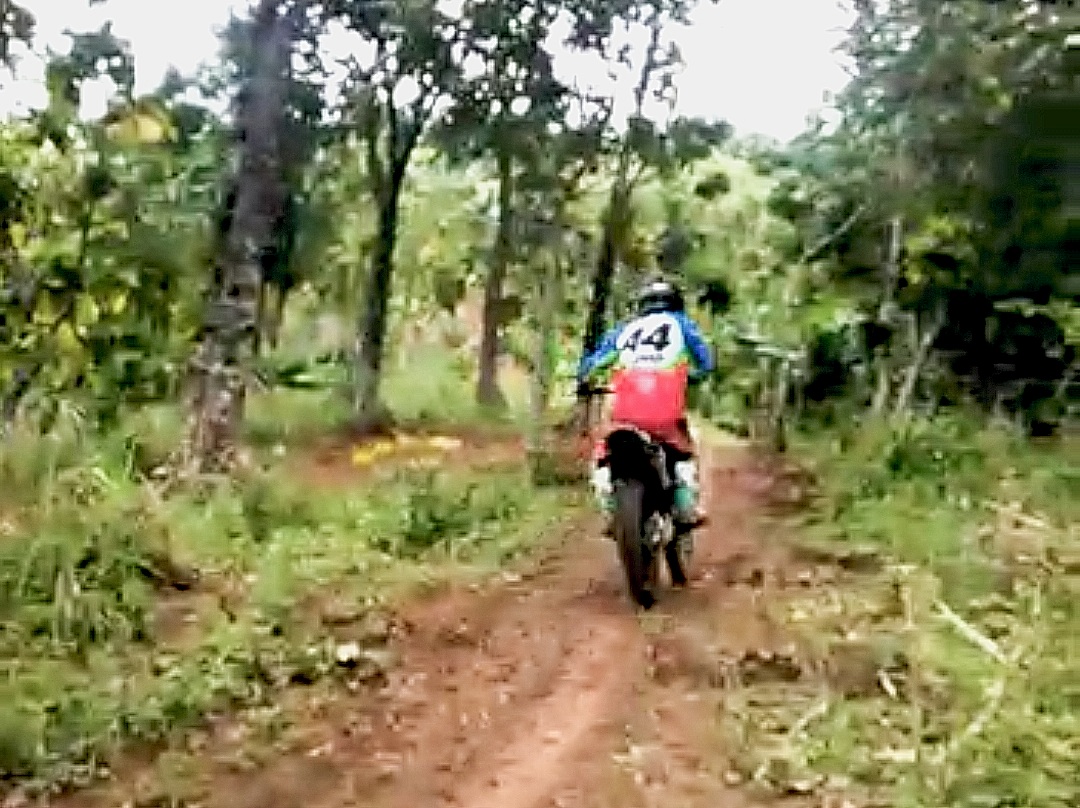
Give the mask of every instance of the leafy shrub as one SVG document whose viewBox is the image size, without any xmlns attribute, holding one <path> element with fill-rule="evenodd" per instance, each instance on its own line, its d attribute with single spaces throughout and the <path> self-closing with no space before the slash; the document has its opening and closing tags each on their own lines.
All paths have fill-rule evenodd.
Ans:
<svg viewBox="0 0 1080 808">
<path fill-rule="evenodd" d="M 850 676 L 832 675 L 825 696 L 815 687 L 820 712 L 810 724 L 802 724 L 807 708 L 795 690 L 778 694 L 768 708 L 748 707 L 739 736 L 748 755 L 747 771 L 769 772 L 764 778 L 780 788 L 792 782 L 841 783 L 844 796 L 875 795 L 874 804 L 979 806 L 1034 805 L 1065 808 L 1080 799 L 1077 708 L 1080 643 L 1075 530 L 1080 500 L 1063 495 L 1074 489 L 1080 468 L 1068 442 L 1038 447 L 1013 435 L 950 416 L 890 429 L 880 424 L 863 425 L 816 454 L 823 494 L 804 532 L 819 553 L 833 541 L 838 559 L 850 550 L 849 541 L 871 546 L 882 564 L 792 596 L 790 626 L 809 647 L 825 648 L 827 668 L 844 670 L 845 657 L 834 649 L 872 648 L 888 641 L 905 663 L 894 667 L 874 659 L 858 691 L 851 690 Z M 772 720 L 780 727 L 801 725 L 799 740 L 773 755 L 765 726 Z"/>
<path fill-rule="evenodd" d="M 512 520 L 520 511 L 525 492 L 523 483 L 516 480 L 503 484 L 494 479 L 483 486 L 474 480 L 455 480 L 444 472 L 428 470 L 405 472 L 400 481 L 403 492 L 400 508 L 400 545 L 394 549 L 407 556 L 415 555 L 447 539 L 472 533 L 489 524 Z"/>
<path fill-rule="evenodd" d="M 49 525 L 32 537 L 14 538 L 0 545 L 0 619 L 9 634 L 17 623 L 18 633 L 33 638 L 47 638 L 53 645 L 83 654 L 90 645 L 116 641 L 141 641 L 147 638 L 149 598 L 147 574 L 154 561 L 129 523 L 78 519 Z"/>
<path fill-rule="evenodd" d="M 118 432 L 116 442 L 98 441 L 82 461 L 60 441 L 49 463 L 37 464 L 10 455 L 6 473 L 22 474 L 27 488 L 4 514 L 8 535 L 0 539 L 0 780 L 40 789 L 88 781 L 104 757 L 131 740 L 158 742 L 202 721 L 209 712 L 263 706 L 292 681 L 311 682 L 338 669 L 326 631 L 309 607 L 331 587 L 363 608 L 384 595 L 379 584 L 413 580 L 418 569 L 446 549 L 456 562 L 473 555 L 481 563 L 520 552 L 519 531 L 534 510 L 535 496 L 524 474 L 501 469 L 466 474 L 418 468 L 390 474 L 361 494 L 314 487 L 271 470 L 232 480 L 212 480 L 161 497 L 134 479 L 141 473 L 131 455 L 138 448 Z M 170 582 L 175 553 L 204 572 L 208 584 L 199 597 L 198 623 L 180 638 L 155 633 L 156 592 Z"/>
</svg>

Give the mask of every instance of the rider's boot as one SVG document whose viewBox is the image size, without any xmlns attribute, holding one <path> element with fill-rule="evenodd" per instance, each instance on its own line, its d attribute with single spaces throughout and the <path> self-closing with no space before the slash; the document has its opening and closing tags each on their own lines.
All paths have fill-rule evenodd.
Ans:
<svg viewBox="0 0 1080 808">
<path fill-rule="evenodd" d="M 609 493 L 600 498 L 600 508 L 603 519 L 602 535 L 609 538 L 614 537 L 614 520 L 615 506 L 613 494 Z"/>
<path fill-rule="evenodd" d="M 679 532 L 684 533 L 707 524 L 708 518 L 706 512 L 700 507 L 696 470 L 693 460 L 681 461 L 675 465 L 675 500 L 674 515 L 676 528 Z"/>
<path fill-rule="evenodd" d="M 613 487 L 610 480 L 610 469 L 605 465 L 598 465 L 593 468 L 591 480 L 594 494 L 597 500 L 604 518 L 604 526 L 602 530 L 604 536 L 610 537 L 614 536 L 614 513 L 615 509 Z"/>
<path fill-rule="evenodd" d="M 687 532 L 703 526 L 707 524 L 709 520 L 707 513 L 700 508 L 694 508 L 693 512 L 685 516 L 680 515 L 676 520 L 676 527 L 681 532 Z"/>
</svg>

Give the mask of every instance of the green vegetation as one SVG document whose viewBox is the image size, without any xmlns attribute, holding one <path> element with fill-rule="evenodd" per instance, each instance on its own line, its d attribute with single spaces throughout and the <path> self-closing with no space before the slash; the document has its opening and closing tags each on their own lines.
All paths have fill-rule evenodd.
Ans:
<svg viewBox="0 0 1080 808">
<path fill-rule="evenodd" d="M 272 707 L 286 687 L 325 678 L 356 679 L 358 669 L 335 658 L 344 642 L 357 640 L 376 675 L 385 634 L 370 633 L 395 600 L 420 585 L 489 571 L 532 549 L 550 520 L 566 510 L 565 494 L 534 492 L 519 462 L 450 473 L 438 453 L 409 462 L 391 460 L 371 469 L 375 477 L 319 486 L 285 463 L 166 494 L 159 485 L 139 477 L 138 459 L 154 455 L 133 435 L 100 437 L 88 457 L 72 431 L 69 443 L 60 435 L 12 442 L 2 461 L 8 494 L 3 503 L 4 535 L 0 550 L 0 640 L 2 647 L 0 770 L 43 787 L 88 781 L 120 743 L 161 741 L 219 711 Z"/>
<path fill-rule="evenodd" d="M 1074 272 L 1078 220 L 1065 175 L 1077 166 L 1068 123 L 1077 117 L 1076 48 L 1065 40 L 1071 23 L 1050 5 L 892 2 L 859 4 L 847 46 L 858 72 L 838 101 L 840 124 L 808 133 L 784 150 L 758 150 L 753 160 L 774 177 L 767 208 L 795 227 L 795 238 L 780 246 L 781 273 L 763 273 L 756 295 L 734 294 L 734 312 L 759 315 L 732 357 L 757 355 L 757 369 L 732 361 L 753 412 L 746 429 L 771 448 L 790 448 L 811 465 L 817 489 L 808 513 L 778 524 L 809 568 L 810 589 L 775 603 L 776 619 L 790 629 L 808 662 L 800 681 L 757 685 L 732 698 L 730 714 L 744 717 L 733 730 L 742 775 L 779 791 L 822 792 L 866 806 L 1072 806 L 1080 796 L 1076 749 L 1077 614 L 1074 605 L 1080 573 L 1076 563 L 1080 459 L 1075 442 L 1077 342 Z"/>
<path fill-rule="evenodd" d="M 1078 654 L 1076 594 L 1080 585 L 1076 528 L 1080 521 L 1080 456 L 1073 447 L 1031 447 L 1019 436 L 961 419 L 943 418 L 914 423 L 904 430 L 868 429 L 805 449 L 817 461 L 814 471 L 821 487 L 808 514 L 784 521 L 800 526 L 797 556 L 811 564 L 815 585 L 772 606 L 822 673 L 804 685 L 751 689 L 738 709 L 747 723 L 737 730 L 747 755 L 740 763 L 743 773 L 774 789 L 793 788 L 853 795 L 863 804 L 910 806 L 1072 806 L 1080 796 L 1077 758 L 1076 679 Z"/>
</svg>

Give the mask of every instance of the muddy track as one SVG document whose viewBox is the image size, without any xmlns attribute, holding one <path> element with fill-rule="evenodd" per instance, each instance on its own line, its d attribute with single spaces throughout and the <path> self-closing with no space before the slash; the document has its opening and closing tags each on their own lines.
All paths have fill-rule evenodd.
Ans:
<svg viewBox="0 0 1080 808">
<path fill-rule="evenodd" d="M 725 781 L 725 750 L 716 730 L 716 659 L 774 642 L 762 613 L 763 587 L 738 584 L 760 572 L 764 552 L 753 531 L 753 478 L 740 448 L 711 449 L 705 459 L 706 500 L 712 523 L 699 532 L 689 588 L 679 591 L 663 588 L 658 605 L 645 614 L 630 606 L 612 545 L 590 522 L 524 570 L 506 574 L 478 590 L 456 590 L 417 604 L 398 616 L 399 634 L 392 644 L 401 660 L 382 687 L 342 698 L 306 727 L 300 751 L 278 754 L 253 771 L 238 772 L 212 766 L 197 803 L 208 808 L 339 808 L 350 805 L 377 808 L 616 808 L 664 806 L 721 808 L 754 804 Z"/>
</svg>

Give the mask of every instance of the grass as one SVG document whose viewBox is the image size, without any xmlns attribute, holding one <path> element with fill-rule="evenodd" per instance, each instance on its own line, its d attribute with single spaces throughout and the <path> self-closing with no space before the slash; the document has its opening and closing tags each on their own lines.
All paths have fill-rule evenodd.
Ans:
<svg viewBox="0 0 1080 808">
<path fill-rule="evenodd" d="M 505 411 L 489 411 L 477 407 L 469 364 L 440 346 L 421 345 L 410 351 L 406 362 L 388 367 L 382 385 L 382 396 L 395 419 L 407 428 L 459 429 L 503 427 L 512 430 L 524 429 L 527 410 L 528 381 L 525 375 L 512 366 L 502 370 L 502 386 L 508 405 Z M 301 445 L 316 437 L 339 429 L 348 423 L 351 413 L 345 396 L 336 388 L 304 389 L 282 387 L 256 396 L 249 405 L 245 427 L 249 442 L 259 447 Z"/>
<path fill-rule="evenodd" d="M 826 672 L 811 693 L 781 688 L 768 699 L 751 693 L 736 732 L 751 752 L 743 763 L 744 773 L 777 791 L 798 787 L 842 793 L 856 805 L 1057 808 L 1080 803 L 1080 583 L 1080 455 L 1070 442 L 1038 446 L 955 416 L 898 428 L 866 427 L 801 447 L 814 464 L 822 488 L 816 504 L 800 521 L 799 540 L 819 559 L 869 547 L 882 559 L 879 570 L 831 575 L 778 606 L 781 619 Z"/>
<path fill-rule="evenodd" d="M 483 576 L 532 549 L 574 505 L 563 492 L 536 490 L 523 464 L 477 469 L 388 463 L 354 489 L 323 488 L 288 473 L 289 465 L 273 461 L 243 479 L 212 481 L 161 498 L 142 475 L 166 457 L 183 431 L 178 411 L 163 406 L 133 413 L 117 433 L 89 438 L 72 422 L 45 438 L 16 434 L 0 451 L 0 722 L 0 787 L 36 792 L 87 783 L 106 770 L 106 761 L 133 745 L 162 745 L 219 712 L 271 710 L 286 688 L 357 676 L 334 656 L 343 642 L 354 640 L 365 648 L 386 638 L 367 637 L 368 619 L 417 591 L 445 581 Z M 293 449 L 340 424 L 344 412 L 319 393 L 287 391 L 253 399 L 249 435 L 264 447 L 284 443 Z M 467 417 L 463 383 L 454 381 L 453 368 L 428 363 L 386 383 L 389 401 L 408 398 L 415 418 L 451 401 L 436 421 Z"/>
</svg>

